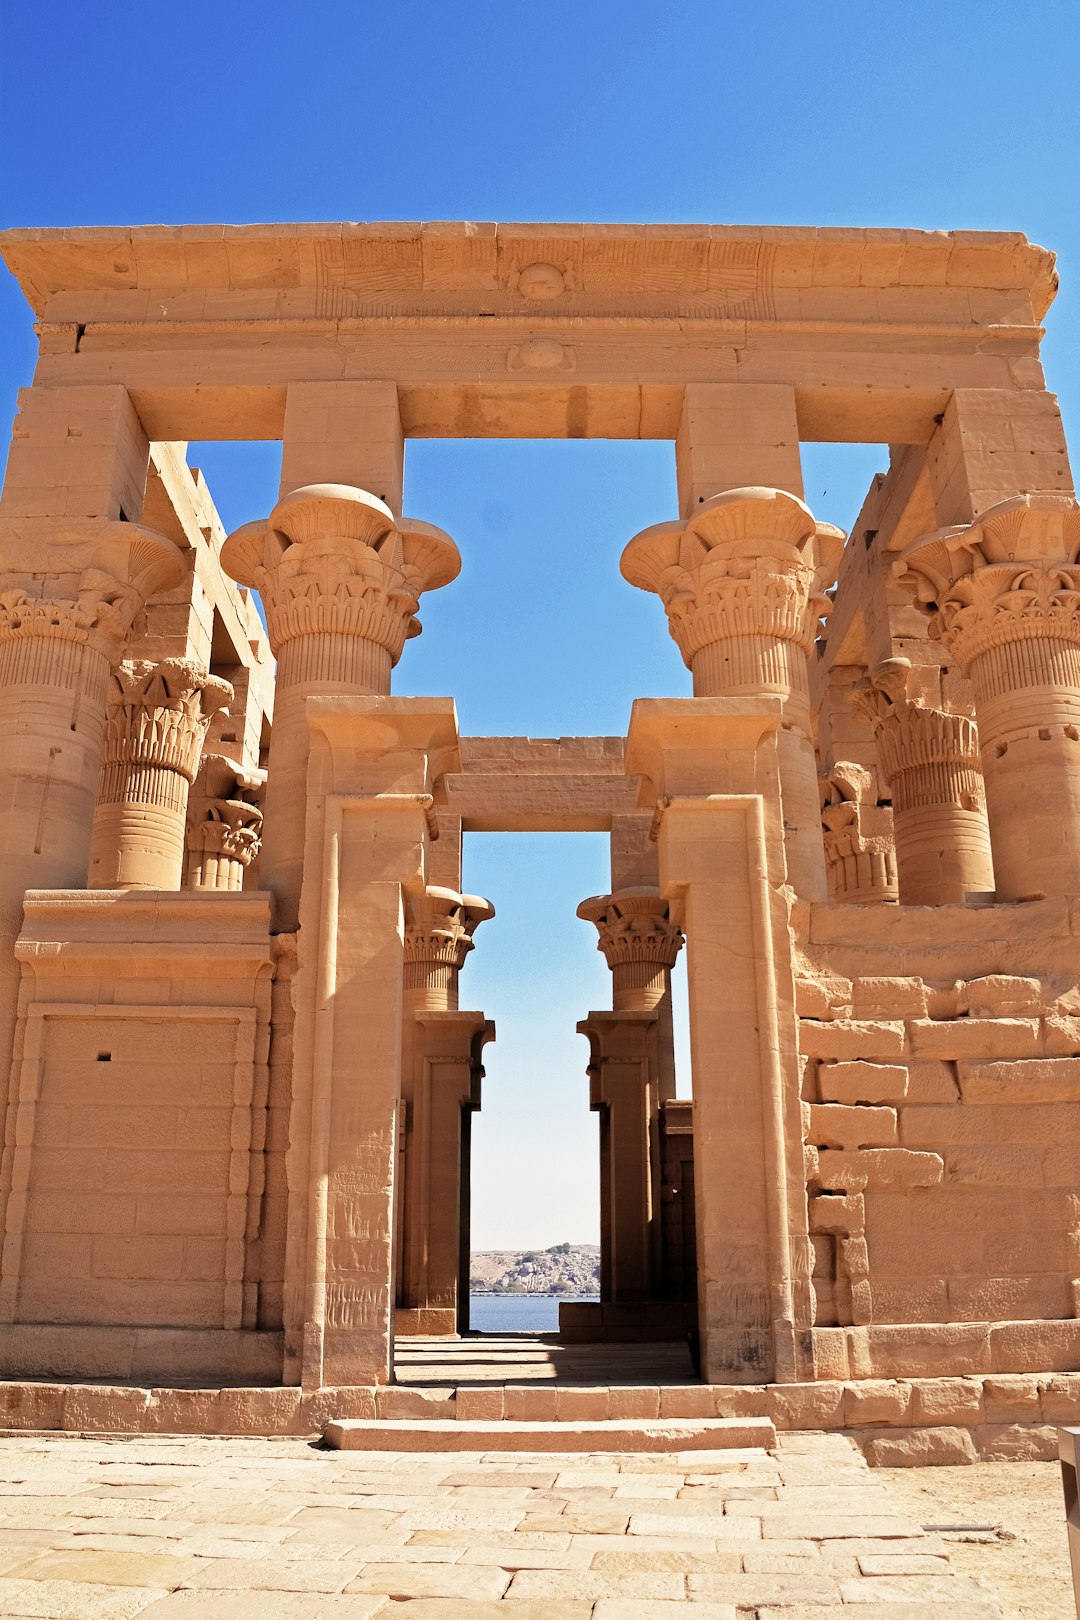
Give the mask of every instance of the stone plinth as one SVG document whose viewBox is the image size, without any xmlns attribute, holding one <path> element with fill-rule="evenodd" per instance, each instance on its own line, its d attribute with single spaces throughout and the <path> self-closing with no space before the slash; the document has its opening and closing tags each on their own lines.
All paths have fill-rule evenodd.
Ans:
<svg viewBox="0 0 1080 1620">
<path fill-rule="evenodd" d="M 88 881 L 91 888 L 127 887 L 166 890 L 181 887 L 189 791 L 197 773 L 207 729 L 214 715 L 225 709 L 234 696 L 232 687 L 188 659 L 167 659 L 161 662 L 123 661 L 112 677 L 112 696 L 108 710 Z"/>
<path fill-rule="evenodd" d="M 428 524 L 396 519 L 388 506 L 369 493 L 343 484 L 308 485 L 285 496 L 265 521 L 249 524 L 230 535 L 221 552 L 222 567 L 236 580 L 261 593 L 270 641 L 278 661 L 275 713 L 266 797 L 261 881 L 276 895 L 278 928 L 294 928 L 302 878 L 305 812 L 303 794 L 308 748 L 305 705 L 312 696 L 388 694 L 392 667 L 397 663 L 406 640 L 421 633 L 417 613 L 420 594 L 451 582 L 461 563 L 449 537 Z"/>
<path fill-rule="evenodd" d="M 779 742 L 788 879 L 807 898 L 825 898 L 826 884 L 806 663 L 830 603 L 823 591 L 834 581 L 844 538 L 841 531 L 816 521 L 799 498 L 776 489 L 748 488 L 729 491 L 703 503 L 682 523 L 656 525 L 635 537 L 623 553 L 621 570 L 630 583 L 659 595 L 667 612 L 671 634 L 693 676 L 695 697 L 776 696 L 784 707 Z"/>
<path fill-rule="evenodd" d="M 1080 503 L 1066 495 L 1021 496 L 992 508 L 970 526 L 937 531 L 912 543 L 894 567 L 930 616 L 930 631 L 970 679 L 974 692 L 997 891 L 1001 899 L 1014 900 L 1039 894 L 1080 893 Z"/>
</svg>

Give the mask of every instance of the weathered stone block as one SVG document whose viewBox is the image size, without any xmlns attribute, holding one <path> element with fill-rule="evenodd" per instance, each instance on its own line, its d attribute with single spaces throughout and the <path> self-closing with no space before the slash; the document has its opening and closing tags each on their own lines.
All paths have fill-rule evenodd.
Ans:
<svg viewBox="0 0 1080 1620">
<path fill-rule="evenodd" d="M 867 1460 L 874 1467 L 894 1467 L 953 1466 L 975 1463 L 979 1458 L 970 1434 L 965 1428 L 950 1426 L 933 1427 L 915 1427 L 883 1435 L 860 1435 L 860 1443 Z"/>
<path fill-rule="evenodd" d="M 866 1021 L 836 1020 L 830 1023 L 818 1023 L 803 1018 L 799 1027 L 800 1049 L 806 1056 L 829 1060 L 861 1059 L 885 1060 L 905 1056 L 906 1038 L 904 1024 L 897 1021 Z"/>
<path fill-rule="evenodd" d="M 884 1105 L 903 1102 L 908 1090 L 908 1070 L 905 1066 L 876 1064 L 858 1060 L 849 1062 L 823 1063 L 818 1066 L 817 1075 L 818 1094 L 823 1103 Z"/>
</svg>

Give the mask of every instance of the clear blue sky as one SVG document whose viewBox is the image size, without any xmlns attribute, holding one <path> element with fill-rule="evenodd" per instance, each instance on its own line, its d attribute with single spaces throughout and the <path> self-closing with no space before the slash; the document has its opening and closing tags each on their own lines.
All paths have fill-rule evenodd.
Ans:
<svg viewBox="0 0 1080 1620">
<path fill-rule="evenodd" d="M 907 0 L 901 5 L 709 0 L 550 0 L 542 6 L 426 0 L 189 4 L 173 11 L 120 0 L 91 8 L 68 0 L 9 7 L 0 27 L 0 131 L 5 157 L 0 216 L 5 224 L 64 225 L 325 219 L 492 219 L 670 221 L 1017 229 L 1058 252 L 1064 290 L 1051 312 L 1044 354 L 1075 447 L 1080 444 L 1080 102 L 1076 88 L 1080 11 L 1074 0 Z M 617 555 L 633 531 L 675 510 L 670 449 L 664 445 L 420 443 L 408 451 L 406 508 L 452 532 L 465 559 L 461 581 L 424 604 L 425 636 L 405 650 L 397 690 L 455 695 L 466 732 L 622 732 L 633 696 L 686 692 L 686 678 L 655 603 L 621 584 Z M 483 1006 L 501 1025 L 477 1130 L 475 1237 L 483 1247 L 596 1237 L 595 1123 L 586 1112 L 585 1050 L 572 1025 L 608 994 L 607 973 L 573 907 L 608 881 L 602 839 L 470 838 L 466 883 L 496 900 L 500 917 L 481 930 L 462 984 L 465 1004 Z M 197 451 L 230 525 L 265 512 L 277 487 L 274 448 L 206 447 Z M 849 526 L 882 452 L 862 447 L 807 448 L 806 497 L 819 516 Z M 0 280 L 0 432 L 33 371 L 30 316 L 14 282 Z"/>
</svg>

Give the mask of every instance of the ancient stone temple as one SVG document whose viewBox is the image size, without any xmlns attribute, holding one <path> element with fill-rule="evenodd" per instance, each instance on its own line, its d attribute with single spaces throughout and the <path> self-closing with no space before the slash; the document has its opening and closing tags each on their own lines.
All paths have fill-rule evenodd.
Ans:
<svg viewBox="0 0 1080 1620">
<path fill-rule="evenodd" d="M 493 907 L 461 889 L 462 831 L 595 831 L 611 835 L 610 893 L 581 899 L 611 973 L 611 1006 L 581 1010 L 601 1158 L 602 1300 L 563 1311 L 565 1341 L 694 1340 L 706 1412 L 810 1426 L 910 1425 L 955 1433 L 1077 1415 L 1080 1345 L 1080 519 L 1057 405 L 1039 366 L 1040 327 L 1055 293 L 1054 257 L 1016 233 L 468 224 L 9 230 L 1 245 L 39 324 L 40 362 L 19 403 L 0 511 L 0 1058 L 6 1102 L 1 1180 L 0 1361 L 8 1422 L 48 1423 L 56 1388 L 112 1383 L 111 1427 L 144 1422 L 153 1385 L 159 1426 L 293 1429 L 352 1412 L 393 1416 L 394 1339 L 456 1334 L 466 1321 L 470 1131 L 494 1024 L 468 1001 L 468 963 Z M 680 511 L 625 543 L 623 576 L 656 599 L 695 695 L 635 702 L 624 738 L 460 737 L 452 698 L 392 695 L 421 605 L 470 561 L 436 522 L 402 512 L 404 444 L 415 437 L 651 438 L 672 443 Z M 280 440 L 284 451 L 278 503 L 226 536 L 188 441 Z M 816 518 L 803 499 L 799 441 L 889 444 L 850 536 Z M 670 976 L 682 952 L 689 981 L 692 1074 L 675 1088 Z M 590 1415 L 650 1415 L 624 1401 Z"/>
</svg>

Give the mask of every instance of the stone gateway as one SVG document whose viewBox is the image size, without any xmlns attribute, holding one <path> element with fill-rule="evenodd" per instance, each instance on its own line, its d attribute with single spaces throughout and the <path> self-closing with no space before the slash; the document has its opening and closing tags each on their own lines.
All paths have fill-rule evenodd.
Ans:
<svg viewBox="0 0 1080 1620">
<path fill-rule="evenodd" d="M 581 901 L 611 972 L 611 1008 L 582 1011 L 601 1152 L 602 1301 L 563 1308 L 564 1341 L 696 1339 L 710 1412 L 811 1428 L 891 1424 L 975 1435 L 1080 1416 L 1080 1181 L 1080 517 L 1057 405 L 1039 365 L 1040 328 L 1056 290 L 1053 256 L 1016 233 L 465 223 L 8 230 L 0 245 L 38 320 L 40 362 L 19 403 L 0 511 L 0 1078 L 6 1100 L 0 1183 L 0 1360 L 8 1423 L 48 1425 L 48 1389 L 94 1381 L 172 1392 L 174 1427 L 287 1430 L 384 1410 L 396 1338 L 457 1334 L 467 1305 L 470 1127 L 493 1023 L 460 1003 L 459 978 L 493 907 L 461 889 L 462 831 L 605 831 L 611 838 L 611 892 Z M 672 442 L 681 509 L 625 545 L 623 576 L 658 600 L 695 695 L 635 702 L 625 738 L 462 738 L 451 698 L 392 695 L 421 602 L 459 572 L 454 540 L 401 510 L 404 444 L 413 437 L 651 438 Z M 207 438 L 282 441 L 278 504 L 228 536 L 185 446 Z M 800 440 L 889 444 L 850 537 L 816 518 L 803 501 Z M 693 1102 L 676 1098 L 669 973 L 683 950 L 689 979 Z M 106 1427 L 140 1426 L 148 1409 L 125 1387 Z"/>
</svg>

